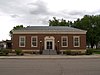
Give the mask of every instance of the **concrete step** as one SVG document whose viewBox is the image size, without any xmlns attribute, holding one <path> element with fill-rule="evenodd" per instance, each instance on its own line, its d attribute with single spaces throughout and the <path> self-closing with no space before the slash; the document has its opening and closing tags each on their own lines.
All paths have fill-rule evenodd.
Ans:
<svg viewBox="0 0 100 75">
<path fill-rule="evenodd" d="M 43 55 L 57 55 L 57 54 L 56 50 L 43 50 Z"/>
</svg>

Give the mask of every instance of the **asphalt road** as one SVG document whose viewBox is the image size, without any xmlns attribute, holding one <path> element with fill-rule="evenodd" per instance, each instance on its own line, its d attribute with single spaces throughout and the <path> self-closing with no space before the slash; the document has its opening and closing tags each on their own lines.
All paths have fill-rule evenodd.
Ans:
<svg viewBox="0 0 100 75">
<path fill-rule="evenodd" d="M 0 59 L 0 75 L 100 75 L 100 59 Z"/>
</svg>

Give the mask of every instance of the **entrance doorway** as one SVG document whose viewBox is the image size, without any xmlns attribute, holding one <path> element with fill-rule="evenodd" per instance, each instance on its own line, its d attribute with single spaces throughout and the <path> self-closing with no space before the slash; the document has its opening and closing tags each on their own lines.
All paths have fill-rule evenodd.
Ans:
<svg viewBox="0 0 100 75">
<path fill-rule="evenodd" d="M 47 50 L 55 50 L 55 40 L 54 42 L 55 38 L 52 36 L 47 36 L 43 39 L 45 39 L 44 42 L 44 49 Z"/>
<path fill-rule="evenodd" d="M 52 47 L 52 41 L 48 41 L 46 42 L 47 46 L 46 44 L 47 48 L 46 46 L 47 50 L 52 50 L 53 48 L 52 49 L 53 45 Z"/>
</svg>

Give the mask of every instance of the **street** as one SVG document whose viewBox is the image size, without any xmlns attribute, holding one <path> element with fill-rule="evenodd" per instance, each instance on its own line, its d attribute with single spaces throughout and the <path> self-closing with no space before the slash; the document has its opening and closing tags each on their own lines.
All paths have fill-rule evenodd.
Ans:
<svg viewBox="0 0 100 75">
<path fill-rule="evenodd" d="M 100 59 L 94 59 L 90 58 L 92 59 L 0 59 L 0 75 L 100 75 Z"/>
</svg>

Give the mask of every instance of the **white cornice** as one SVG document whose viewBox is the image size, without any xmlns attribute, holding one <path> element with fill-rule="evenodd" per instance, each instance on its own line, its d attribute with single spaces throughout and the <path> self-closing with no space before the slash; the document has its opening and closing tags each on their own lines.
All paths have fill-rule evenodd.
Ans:
<svg viewBox="0 0 100 75">
<path fill-rule="evenodd" d="M 27 32 L 23 31 L 25 32 L 13 32 L 13 34 L 86 34 L 86 31 L 80 32 L 43 32 L 45 31 L 39 32 Z"/>
</svg>

